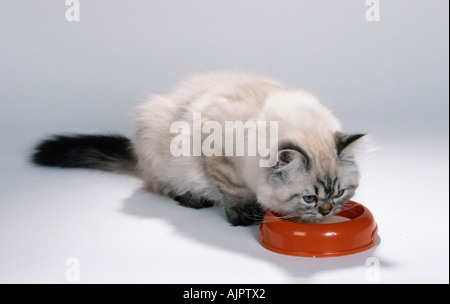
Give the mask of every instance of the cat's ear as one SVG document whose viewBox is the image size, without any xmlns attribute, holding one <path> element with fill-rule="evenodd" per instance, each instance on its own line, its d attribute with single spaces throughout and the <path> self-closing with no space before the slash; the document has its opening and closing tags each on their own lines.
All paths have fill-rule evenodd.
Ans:
<svg viewBox="0 0 450 304">
<path fill-rule="evenodd" d="M 352 157 L 353 155 L 355 145 L 360 139 L 366 135 L 367 134 L 345 134 L 341 132 L 335 132 L 334 136 L 336 147 L 337 156 L 341 159 L 343 159 L 347 157 Z"/>
<path fill-rule="evenodd" d="M 277 163 L 270 171 L 269 180 L 273 182 L 285 182 L 289 180 L 292 175 L 298 174 L 299 171 L 306 170 L 310 170 L 310 160 L 308 155 L 301 149 L 297 147 L 290 147 L 288 148 L 283 148 L 278 152 L 278 156 Z"/>
<path fill-rule="evenodd" d="M 291 168 L 308 167 L 310 162 L 307 154 L 302 150 L 296 147 L 295 149 L 290 148 L 286 148 L 279 150 L 278 155 L 277 163 L 275 167 L 279 169 L 284 169 Z"/>
<path fill-rule="evenodd" d="M 281 167 L 285 166 L 293 162 L 297 156 L 295 151 L 291 150 L 282 150 L 278 152 L 278 157 L 276 167 L 280 168 Z"/>
</svg>

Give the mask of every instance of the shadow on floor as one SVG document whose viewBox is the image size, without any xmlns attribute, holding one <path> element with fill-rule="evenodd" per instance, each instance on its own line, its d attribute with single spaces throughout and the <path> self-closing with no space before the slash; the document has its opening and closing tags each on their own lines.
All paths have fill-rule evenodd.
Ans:
<svg viewBox="0 0 450 304">
<path fill-rule="evenodd" d="M 125 200 L 122 211 L 126 214 L 141 218 L 156 219 L 163 219 L 176 229 L 178 234 L 190 239 L 229 251 L 233 251 L 253 258 L 271 262 L 285 272 L 291 278 L 310 278 L 319 272 L 340 269 L 365 266 L 368 258 L 375 256 L 376 250 L 382 240 L 377 236 L 376 246 L 366 251 L 348 256 L 327 258 L 310 258 L 286 256 L 266 250 L 259 243 L 259 226 L 241 227 L 233 227 L 227 221 L 222 207 L 215 207 L 197 210 L 180 206 L 174 201 L 168 198 L 149 193 L 138 189 L 131 197 Z M 394 267 L 391 263 L 384 261 L 380 261 L 380 267 Z M 363 281 L 366 274 L 364 267 L 360 274 Z"/>
</svg>

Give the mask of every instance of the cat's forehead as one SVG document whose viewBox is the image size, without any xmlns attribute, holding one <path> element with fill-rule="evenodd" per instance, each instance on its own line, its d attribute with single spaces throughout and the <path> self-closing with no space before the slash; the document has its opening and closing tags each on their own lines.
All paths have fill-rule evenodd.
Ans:
<svg viewBox="0 0 450 304">
<path fill-rule="evenodd" d="M 339 180 L 337 176 L 331 177 L 333 176 L 320 176 L 322 177 L 318 177 L 314 186 L 315 192 L 321 196 L 324 196 L 329 195 L 334 193 L 339 186 Z"/>
<path fill-rule="evenodd" d="M 325 189 L 327 191 L 335 190 L 337 187 L 356 184 L 359 177 L 359 171 L 357 166 L 347 167 L 342 166 L 337 158 L 332 157 L 327 160 L 323 159 L 319 162 L 312 165 L 312 171 L 310 175 L 310 185 Z"/>
<path fill-rule="evenodd" d="M 335 147 L 335 142 L 334 135 L 337 130 L 330 128 L 326 126 L 317 125 L 305 131 L 298 135 L 298 139 L 300 140 L 302 145 L 308 146 L 310 149 L 320 151 L 334 149 Z"/>
<path fill-rule="evenodd" d="M 312 149 L 308 146 L 308 153 L 311 163 L 310 170 L 309 174 L 313 181 L 328 179 L 332 179 L 336 178 L 339 174 L 340 164 L 337 156 L 335 150 L 329 147 L 325 149 Z"/>
</svg>

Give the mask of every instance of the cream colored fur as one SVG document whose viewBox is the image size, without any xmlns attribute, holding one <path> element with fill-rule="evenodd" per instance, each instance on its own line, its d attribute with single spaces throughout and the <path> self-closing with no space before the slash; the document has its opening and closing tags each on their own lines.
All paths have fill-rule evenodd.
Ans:
<svg viewBox="0 0 450 304">
<path fill-rule="evenodd" d="M 148 101 L 138 108 L 133 144 L 139 175 L 144 180 L 148 190 L 165 195 L 175 196 L 189 193 L 217 202 L 232 201 L 236 204 L 249 204 L 257 202 L 264 208 L 269 208 L 280 211 L 293 212 L 294 208 L 285 201 L 297 190 L 295 183 L 303 184 L 307 183 L 314 184 L 312 179 L 327 176 L 341 177 L 343 184 L 347 183 L 356 186 L 359 175 L 355 166 L 351 166 L 351 170 L 339 165 L 334 136 L 342 130 L 339 122 L 327 108 L 320 104 L 316 98 L 307 92 L 286 87 L 273 80 L 251 73 L 212 73 L 193 76 L 184 81 L 172 93 L 165 95 L 154 95 Z M 173 122 L 182 120 L 192 123 L 192 113 L 202 113 L 202 121 L 214 120 L 223 123 L 227 121 L 277 121 L 279 126 L 279 143 L 286 142 L 300 147 L 311 156 L 313 166 L 310 174 L 293 176 L 283 185 L 270 183 L 268 179 L 269 169 L 258 166 L 259 157 L 182 157 L 173 157 L 169 149 L 171 141 L 175 135 L 168 132 Z M 345 177 L 345 169 L 350 177 Z M 302 185 L 302 194 L 306 186 Z"/>
</svg>

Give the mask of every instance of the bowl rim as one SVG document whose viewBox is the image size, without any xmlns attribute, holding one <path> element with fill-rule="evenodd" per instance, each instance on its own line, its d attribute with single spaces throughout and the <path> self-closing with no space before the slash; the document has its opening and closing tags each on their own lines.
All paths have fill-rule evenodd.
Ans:
<svg viewBox="0 0 450 304">
<path fill-rule="evenodd" d="M 276 221 L 263 222 L 260 226 L 261 245 L 265 248 L 272 251 L 283 254 L 288 255 L 308 257 L 331 257 L 351 254 L 367 250 L 375 245 L 375 239 L 378 231 L 378 227 L 370 210 L 363 205 L 354 201 L 349 201 L 343 206 L 350 205 L 355 205 L 359 210 L 359 214 L 347 221 L 335 223 L 327 223 L 323 224 L 313 223 L 296 223 L 281 219 L 275 215 L 272 211 L 268 211 L 264 217 L 273 217 L 277 219 Z M 289 232 L 303 231 L 305 233 L 311 232 L 312 234 L 322 236 L 328 233 L 338 232 L 343 229 L 358 228 L 356 232 L 367 230 L 371 230 L 370 240 L 360 246 L 350 248 L 343 250 L 315 251 L 301 250 L 292 250 L 271 245 L 267 242 L 264 236 L 264 231 L 267 227 L 274 230 L 278 230 L 279 234 L 282 235 Z M 343 213 L 350 213 L 345 210 L 337 213 L 336 215 L 342 216 Z M 287 230 L 282 229 L 287 227 Z"/>
</svg>

